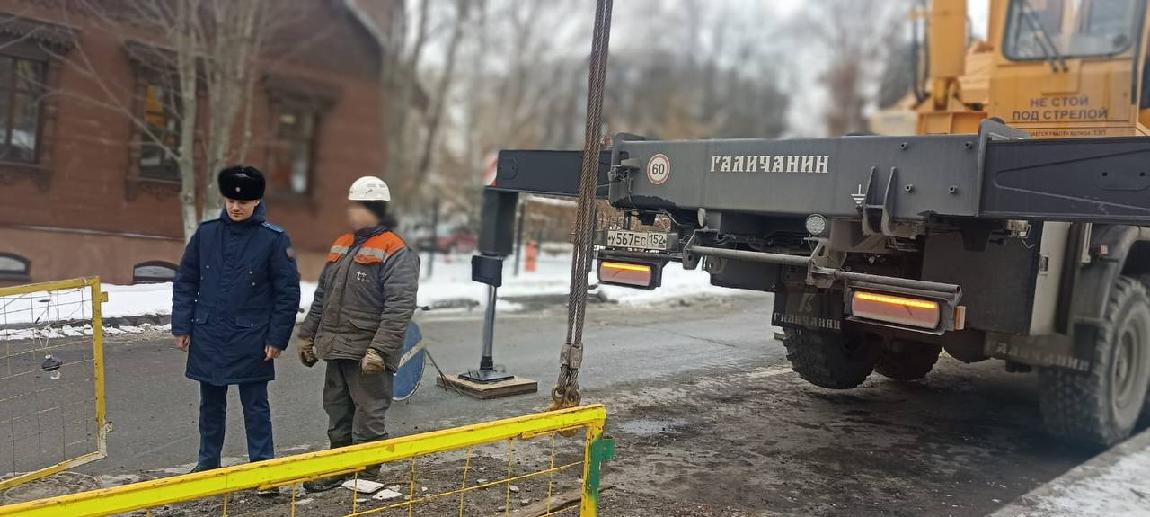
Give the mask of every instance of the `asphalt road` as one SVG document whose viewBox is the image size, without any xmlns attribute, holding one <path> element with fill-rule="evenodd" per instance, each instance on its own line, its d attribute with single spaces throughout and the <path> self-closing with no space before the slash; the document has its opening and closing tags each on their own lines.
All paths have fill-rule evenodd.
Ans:
<svg viewBox="0 0 1150 517">
<path fill-rule="evenodd" d="M 769 319 L 769 294 L 735 299 L 698 302 L 690 307 L 678 306 L 642 310 L 610 305 L 591 307 L 585 332 L 586 351 L 580 380 L 586 392 L 609 391 L 612 385 L 650 380 L 689 371 L 780 361 L 784 352 L 773 340 Z M 194 464 L 198 437 L 196 431 L 197 385 L 183 376 L 184 355 L 173 348 L 169 340 L 153 338 L 119 338 L 111 340 L 106 349 L 108 416 L 114 427 L 109 437 L 109 457 L 82 470 L 94 474 L 134 474 L 142 471 L 187 469 Z M 566 309 L 554 307 L 529 313 L 500 315 L 496 328 L 495 362 L 517 375 L 540 380 L 540 394 L 493 401 L 477 401 L 449 393 L 435 386 L 435 370 L 428 364 L 420 390 L 412 398 L 395 404 L 389 413 L 391 434 L 403 434 L 520 414 L 545 407 L 558 370 L 559 351 L 565 337 Z M 277 379 L 270 386 L 276 449 L 281 454 L 326 447 L 326 416 L 321 408 L 322 365 L 309 369 L 301 366 L 290 349 L 277 363 Z M 439 315 L 432 312 L 420 316 L 425 342 L 439 365 L 449 374 L 478 366 L 480 352 L 481 310 L 470 313 Z M 238 463 L 246 454 L 238 393 L 231 391 L 225 456 Z"/>
<path fill-rule="evenodd" d="M 1044 436 L 1038 411 L 1035 375 L 1006 374 L 998 361 L 967 365 L 944 356 L 925 382 L 898 383 L 874 374 L 858 389 L 835 391 L 811 387 L 789 369 L 782 345 L 773 339 L 768 294 L 735 298 L 670 303 L 662 307 L 639 309 L 613 305 L 593 305 L 588 314 L 581 381 L 585 401 L 604 403 L 608 409 L 608 432 L 617 438 L 617 458 L 608 465 L 605 480 L 616 488 L 604 495 L 602 515 L 732 516 L 772 514 L 829 515 L 985 515 L 1091 457 L 1094 452 L 1075 449 Z M 80 469 L 104 484 L 184 472 L 193 465 L 196 451 L 196 385 L 183 377 L 184 358 L 165 337 L 118 336 L 107 344 L 108 417 L 113 424 L 108 458 Z M 495 361 L 518 375 L 539 379 L 542 393 L 506 399 L 479 402 L 435 387 L 433 368 L 426 369 L 422 389 L 411 399 L 394 405 L 388 421 L 393 434 L 405 434 L 532 412 L 545 407 L 565 332 L 565 309 L 543 303 L 526 313 L 499 316 Z M 272 406 L 278 454 L 284 455 L 326 446 L 324 414 L 320 402 L 322 368 L 304 369 L 291 354 L 280 360 L 279 379 L 272 384 Z M 449 374 L 478 366 L 481 320 L 479 313 L 421 315 L 426 344 Z M 245 461 L 242 420 L 233 391 L 225 462 Z M 278 516 L 276 502 L 255 503 L 256 507 Z M 336 493 L 331 501 L 333 514 L 345 498 Z M 319 497 L 317 509 L 329 502 Z"/>
</svg>

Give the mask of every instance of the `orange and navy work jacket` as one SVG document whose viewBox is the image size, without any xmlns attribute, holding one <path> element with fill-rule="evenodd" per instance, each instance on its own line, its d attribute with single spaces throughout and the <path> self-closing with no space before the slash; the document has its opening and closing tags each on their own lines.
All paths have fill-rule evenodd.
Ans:
<svg viewBox="0 0 1150 517">
<path fill-rule="evenodd" d="M 402 351 L 406 329 L 416 304 L 419 274 L 419 258 L 396 233 L 381 227 L 371 232 L 342 235 L 332 245 L 309 311 L 300 329 L 300 337 L 314 340 L 317 357 L 323 360 L 360 360 L 370 347 L 380 353 L 391 370 L 396 370 Z"/>
</svg>

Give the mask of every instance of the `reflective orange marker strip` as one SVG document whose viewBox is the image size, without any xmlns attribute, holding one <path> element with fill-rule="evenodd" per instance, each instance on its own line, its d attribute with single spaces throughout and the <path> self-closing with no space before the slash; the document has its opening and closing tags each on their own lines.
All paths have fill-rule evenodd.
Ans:
<svg viewBox="0 0 1150 517">
<path fill-rule="evenodd" d="M 931 309 L 936 310 L 940 307 L 937 302 L 927 300 L 907 298 L 868 292 L 855 291 L 855 299 L 861 301 L 868 301 L 920 309 Z"/>
<path fill-rule="evenodd" d="M 615 262 L 603 262 L 600 267 L 607 269 L 612 269 L 622 271 L 626 271 L 648 273 L 652 270 L 649 265 L 627 263 Z"/>
</svg>

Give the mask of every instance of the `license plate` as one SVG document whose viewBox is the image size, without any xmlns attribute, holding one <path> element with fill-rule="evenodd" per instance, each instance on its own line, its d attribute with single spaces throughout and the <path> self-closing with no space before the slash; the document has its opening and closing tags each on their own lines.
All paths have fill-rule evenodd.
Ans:
<svg viewBox="0 0 1150 517">
<path fill-rule="evenodd" d="M 611 247 L 630 248 L 635 248 L 665 251 L 668 249 L 668 234 L 663 233 L 645 232 L 637 232 L 622 230 L 609 230 L 607 233 L 606 245 Z"/>
</svg>

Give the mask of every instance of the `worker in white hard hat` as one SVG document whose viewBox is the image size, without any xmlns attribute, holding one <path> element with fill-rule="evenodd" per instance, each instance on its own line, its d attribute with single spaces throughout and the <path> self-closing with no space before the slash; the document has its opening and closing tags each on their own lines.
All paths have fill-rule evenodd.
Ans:
<svg viewBox="0 0 1150 517">
<path fill-rule="evenodd" d="M 394 231 L 396 221 L 389 212 L 390 192 L 385 182 L 372 175 L 355 180 L 349 190 L 348 221 L 352 232 L 339 237 L 332 245 L 309 311 L 299 331 L 299 358 L 309 368 L 322 359 L 326 364 L 323 404 L 329 418 L 328 437 L 332 448 L 385 439 L 385 413 L 392 400 L 394 374 L 399 365 L 406 331 L 415 307 L 419 275 L 419 258 Z M 305 488 L 312 493 L 338 487 L 345 479 L 336 476 L 305 483 Z"/>
</svg>

